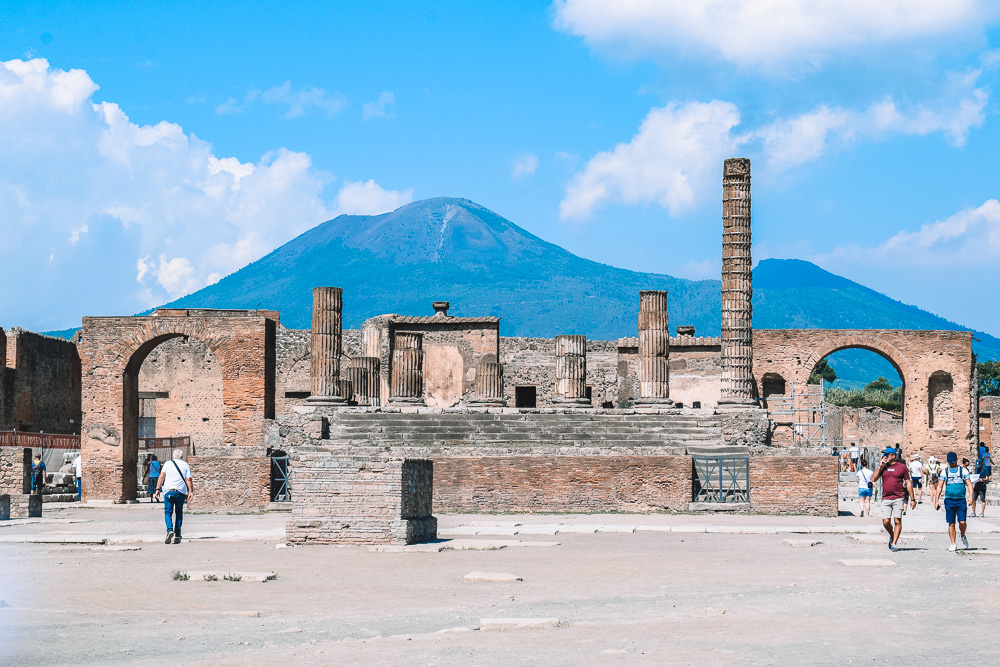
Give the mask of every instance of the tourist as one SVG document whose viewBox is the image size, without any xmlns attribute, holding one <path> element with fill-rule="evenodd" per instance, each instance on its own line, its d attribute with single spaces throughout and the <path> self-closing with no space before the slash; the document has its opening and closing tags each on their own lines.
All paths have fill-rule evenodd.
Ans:
<svg viewBox="0 0 1000 667">
<path fill-rule="evenodd" d="M 874 485 L 872 481 L 873 472 L 868 466 L 867 459 L 862 458 L 860 464 L 860 466 L 857 472 L 858 486 L 858 491 L 860 510 L 860 516 L 863 517 L 867 514 L 871 517 L 871 501 Z"/>
<path fill-rule="evenodd" d="M 978 476 L 974 483 L 971 507 L 972 509 L 972 516 L 977 516 L 976 511 L 977 500 L 981 501 L 982 505 L 982 509 L 978 516 L 983 518 L 985 514 L 987 486 L 990 480 L 991 472 L 991 460 L 989 450 L 989 446 L 981 442 L 980 445 L 980 457 L 976 468 L 976 472 Z"/>
<path fill-rule="evenodd" d="M 898 551 L 898 541 L 901 534 L 904 503 L 904 494 L 909 493 L 911 507 L 915 508 L 912 487 L 908 468 L 896 459 L 897 449 L 889 447 L 884 450 L 879 466 L 872 478 L 872 482 L 882 480 L 882 498 L 881 505 L 884 529 L 889 533 L 889 550 Z"/>
<path fill-rule="evenodd" d="M 951 543 L 948 551 L 957 551 L 955 522 L 957 521 L 963 546 L 967 549 L 969 545 L 966 536 L 966 506 L 973 503 L 969 500 L 972 496 L 972 485 L 967 467 L 957 465 L 957 455 L 950 451 L 947 455 L 947 464 L 942 471 L 939 483 L 939 499 L 943 488 L 944 494 L 944 502 Z"/>
<path fill-rule="evenodd" d="M 938 484 L 941 471 L 941 466 L 938 460 L 933 456 L 929 456 L 925 471 L 925 475 L 931 495 L 931 504 L 938 508 L 939 493 L 938 495 Z"/>
<path fill-rule="evenodd" d="M 184 452 L 180 449 L 174 449 L 171 460 L 161 468 L 155 495 L 159 496 L 162 490 L 166 490 L 163 496 L 165 521 L 167 530 L 165 544 L 180 544 L 181 536 L 184 503 L 193 497 L 193 486 L 190 466 L 183 460 Z M 172 520 L 172 516 L 176 516 L 176 524 Z"/>
<path fill-rule="evenodd" d="M 42 494 L 45 485 L 46 469 L 44 462 L 42 462 L 40 454 L 35 454 L 34 458 L 34 462 L 31 467 L 31 493 Z"/>
<path fill-rule="evenodd" d="M 150 503 L 154 502 L 154 496 L 156 492 L 158 481 L 161 471 L 161 465 L 156 455 L 151 453 L 147 466 L 147 476 L 148 480 L 147 485 L 147 493 L 150 498 Z"/>
<path fill-rule="evenodd" d="M 82 452 L 77 454 L 73 460 L 73 466 L 78 494 L 78 501 L 82 501 Z"/>
<path fill-rule="evenodd" d="M 911 461 L 908 466 L 910 473 L 912 486 L 915 490 L 917 503 L 922 505 L 922 491 L 923 465 L 918 454 L 914 454 Z"/>
<path fill-rule="evenodd" d="M 857 444 L 853 444 L 849 449 L 851 462 L 851 467 L 850 471 L 855 473 L 858 469 L 857 465 L 859 458 L 859 448 Z"/>
</svg>

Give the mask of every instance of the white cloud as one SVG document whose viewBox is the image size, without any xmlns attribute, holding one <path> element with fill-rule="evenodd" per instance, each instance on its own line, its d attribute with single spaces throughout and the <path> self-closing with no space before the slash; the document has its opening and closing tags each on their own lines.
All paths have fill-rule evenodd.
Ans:
<svg viewBox="0 0 1000 667">
<path fill-rule="evenodd" d="M 514 161 L 511 168 L 511 177 L 516 180 L 520 178 L 534 174 L 539 164 L 539 160 L 537 156 L 533 154 L 524 154 L 517 157 Z"/>
<path fill-rule="evenodd" d="M 928 42 L 937 38 L 966 39 L 982 33 L 1000 17 L 996 3 L 989 0 L 804 0 L 555 0 L 555 27 L 583 38 L 593 46 L 611 48 L 629 55 L 670 51 L 695 56 L 708 53 L 737 65 L 770 69 L 819 64 L 829 54 L 873 46 Z"/>
<path fill-rule="evenodd" d="M 628 142 L 619 143 L 613 150 L 597 153 L 572 179 L 566 189 L 566 196 L 560 204 L 560 218 L 588 218 L 597 207 L 607 202 L 630 204 L 658 203 L 675 216 L 694 205 L 706 185 L 717 182 L 722 158 L 729 157 L 740 143 L 730 132 L 740 121 L 739 111 L 733 104 L 721 101 L 695 102 L 652 109 L 641 124 L 638 133 Z"/>
<path fill-rule="evenodd" d="M 371 182 L 346 184 L 332 202 L 324 195 L 334 177 L 314 166 L 308 154 L 278 148 L 251 162 L 215 155 L 210 144 L 167 121 L 145 126 L 134 124 L 117 104 L 91 100 L 98 87 L 83 70 L 59 71 L 40 60 L 0 63 L 0 214 L 0 265 L 19 276 L 23 289 L 0 292 L 0 313 L 28 326 L 45 326 L 46 318 L 55 318 L 54 326 L 84 314 L 133 312 L 200 288 L 258 258 L 311 227 L 342 212 L 389 207 L 412 199 L 412 190 L 393 192 Z"/>
<path fill-rule="evenodd" d="M 377 100 L 368 102 L 363 105 L 363 121 L 369 121 L 378 118 L 385 118 L 390 121 L 394 116 L 394 113 L 387 111 L 388 107 L 394 105 L 395 101 L 394 93 L 390 91 L 382 91 Z"/>
<path fill-rule="evenodd" d="M 218 115 L 227 115 L 246 112 L 253 103 L 263 103 L 287 107 L 284 117 L 288 119 L 300 118 L 311 110 L 316 109 L 326 113 L 327 117 L 332 117 L 348 106 L 348 99 L 340 93 L 331 94 L 322 89 L 313 87 L 293 91 L 289 80 L 283 84 L 264 91 L 257 89 L 250 89 L 241 101 L 231 96 L 224 102 L 216 106 L 215 110 Z"/>
<path fill-rule="evenodd" d="M 371 179 L 367 181 L 345 182 L 337 197 L 338 214 L 368 215 L 376 215 L 392 211 L 412 201 L 413 189 L 398 191 L 385 190 Z"/>
</svg>

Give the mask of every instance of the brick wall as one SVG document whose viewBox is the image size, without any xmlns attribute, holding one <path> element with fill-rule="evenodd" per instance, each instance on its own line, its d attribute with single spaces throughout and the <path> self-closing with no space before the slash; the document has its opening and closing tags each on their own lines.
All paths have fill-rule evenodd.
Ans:
<svg viewBox="0 0 1000 667">
<path fill-rule="evenodd" d="M 692 458 L 685 456 L 638 457 L 567 457 L 438 458 L 434 460 L 434 506 L 436 511 L 525 512 L 648 512 L 670 510 L 686 510 L 691 499 L 692 479 Z"/>
<path fill-rule="evenodd" d="M 291 483 L 294 490 L 292 516 L 286 525 L 286 540 L 295 543 L 344 544 L 406 544 L 434 539 L 436 535 L 436 520 L 431 515 L 433 464 L 428 460 L 392 458 L 373 454 L 342 456 L 321 453 L 298 455 L 291 463 Z"/>
<path fill-rule="evenodd" d="M 831 456 L 800 457 L 784 456 L 770 457 L 754 457 L 750 459 L 751 511 L 766 514 L 812 514 L 826 516 L 838 516 L 838 460 Z"/>
<path fill-rule="evenodd" d="M 26 461 L 30 461 L 31 450 L 18 447 L 0 447 L 0 494 L 19 494 L 27 492 L 30 487 L 26 488 L 29 483 L 28 478 L 29 474 L 25 467 Z"/>
<path fill-rule="evenodd" d="M 194 456 L 187 458 L 192 470 L 196 507 L 210 507 L 214 508 L 237 507 L 244 509 L 264 509 L 270 501 L 270 459 L 266 457 L 218 457 Z"/>
<path fill-rule="evenodd" d="M 0 363 L 0 429 L 16 429 L 27 431 L 70 434 L 79 432 L 81 417 L 80 359 L 76 343 L 15 328 L 5 332 L 0 329 L 0 342 L 4 350 L 4 363 Z"/>
</svg>

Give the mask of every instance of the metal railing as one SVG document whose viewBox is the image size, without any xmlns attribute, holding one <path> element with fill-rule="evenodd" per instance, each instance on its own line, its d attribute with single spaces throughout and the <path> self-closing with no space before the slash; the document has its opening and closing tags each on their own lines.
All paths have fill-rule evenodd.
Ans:
<svg viewBox="0 0 1000 667">
<path fill-rule="evenodd" d="M 818 385 L 806 385 L 805 391 L 796 392 L 795 381 L 790 382 L 790 394 L 786 396 L 774 395 L 765 397 L 769 416 L 773 421 L 791 425 L 793 442 L 800 446 L 826 446 L 825 427 L 825 380 Z M 818 391 L 810 391 L 810 386 L 818 386 Z"/>
<path fill-rule="evenodd" d="M 291 502 L 291 487 L 289 477 L 289 463 L 290 457 L 285 456 L 283 457 L 272 457 L 270 469 L 270 498 L 272 502 Z"/>
<path fill-rule="evenodd" d="M 749 502 L 750 493 L 749 476 L 749 457 L 741 456 L 721 456 L 719 457 L 693 457 L 695 476 L 693 483 L 693 501 L 698 502 L 723 503 L 742 503 Z"/>
</svg>

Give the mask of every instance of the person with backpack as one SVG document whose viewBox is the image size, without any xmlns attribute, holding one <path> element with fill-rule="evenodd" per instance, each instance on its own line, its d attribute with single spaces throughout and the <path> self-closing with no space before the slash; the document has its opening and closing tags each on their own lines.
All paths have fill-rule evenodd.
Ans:
<svg viewBox="0 0 1000 667">
<path fill-rule="evenodd" d="M 46 484 L 46 467 L 39 454 L 35 454 L 33 463 L 31 466 L 31 493 L 41 495 Z"/>
<path fill-rule="evenodd" d="M 958 460 L 956 452 L 948 452 L 947 457 L 947 465 L 943 468 L 938 486 L 938 496 L 940 500 L 942 489 L 944 494 L 944 502 L 951 543 L 948 551 L 956 551 L 956 521 L 960 532 L 963 548 L 969 548 L 966 532 L 967 505 L 971 505 L 972 494 L 973 490 L 969 472 L 966 467 L 958 465 Z M 937 504 L 935 509 L 940 508 Z"/>
<path fill-rule="evenodd" d="M 862 458 L 857 472 L 858 486 L 858 491 L 860 510 L 860 516 L 864 517 L 867 511 L 869 518 L 871 515 L 871 501 L 874 486 L 872 479 L 874 473 L 868 466 L 867 459 Z"/>
<path fill-rule="evenodd" d="M 158 482 L 161 471 L 161 464 L 155 454 L 151 454 L 146 466 L 147 466 L 146 477 L 147 475 L 147 494 L 150 498 L 150 503 L 154 502 L 154 497 L 158 486 Z"/>
<path fill-rule="evenodd" d="M 980 451 L 980 457 L 976 467 L 976 471 L 978 478 L 974 481 L 971 508 L 973 517 L 977 516 L 976 511 L 977 500 L 980 500 L 982 504 L 982 509 L 978 516 L 985 517 L 987 487 L 991 476 L 991 458 L 989 450 L 989 446 L 981 442 L 979 447 Z"/>
<path fill-rule="evenodd" d="M 167 530 L 165 544 L 179 544 L 181 540 L 181 533 L 183 517 L 183 507 L 186 502 L 193 498 L 194 492 L 190 466 L 183 460 L 184 452 L 180 449 L 175 449 L 172 454 L 172 459 L 161 468 L 155 495 L 158 499 L 162 489 L 167 489 L 163 496 L 165 521 Z M 176 525 L 171 519 L 176 516 Z"/>
</svg>

